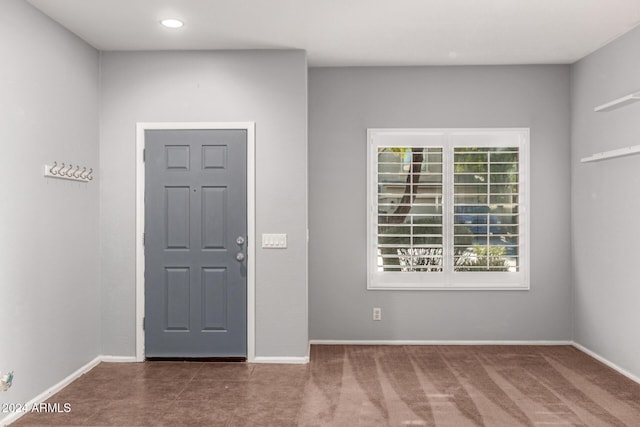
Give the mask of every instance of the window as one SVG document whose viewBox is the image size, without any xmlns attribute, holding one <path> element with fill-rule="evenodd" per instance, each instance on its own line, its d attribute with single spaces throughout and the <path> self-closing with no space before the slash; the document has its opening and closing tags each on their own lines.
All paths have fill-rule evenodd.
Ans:
<svg viewBox="0 0 640 427">
<path fill-rule="evenodd" d="M 529 129 L 369 129 L 368 138 L 368 289 L 528 289 L 528 149 Z"/>
</svg>

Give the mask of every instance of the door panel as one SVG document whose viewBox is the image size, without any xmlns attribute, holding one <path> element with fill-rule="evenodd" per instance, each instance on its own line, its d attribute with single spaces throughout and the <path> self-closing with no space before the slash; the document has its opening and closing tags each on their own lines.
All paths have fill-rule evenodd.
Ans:
<svg viewBox="0 0 640 427">
<path fill-rule="evenodd" d="M 246 244 L 239 245 L 235 240 L 241 235 L 246 242 L 247 225 L 246 182 L 247 131 L 243 130 L 146 130 L 145 138 L 145 356 L 150 357 L 246 357 L 247 330 L 246 321 L 247 297 L 246 260 L 236 261 L 236 253 L 246 255 Z"/>
<path fill-rule="evenodd" d="M 225 302 L 227 299 L 227 271 L 223 268 L 202 268 L 202 280 L 203 286 L 202 291 L 202 301 L 205 308 L 205 315 L 203 321 L 203 330 L 218 330 L 222 331 L 227 330 L 227 306 Z"/>
<path fill-rule="evenodd" d="M 189 249 L 190 237 L 189 217 L 190 217 L 190 187 L 165 187 L 166 215 L 165 214 L 166 230 L 166 249 Z"/>
<path fill-rule="evenodd" d="M 203 214 L 201 219 L 202 223 L 201 225 L 203 249 L 225 249 L 225 243 L 227 240 L 227 216 L 227 187 L 203 187 L 202 194 L 202 206 Z"/>
<path fill-rule="evenodd" d="M 165 268 L 167 309 L 166 316 L 167 320 L 165 330 L 180 330 L 189 331 L 189 315 L 190 273 L 189 268 Z"/>
</svg>

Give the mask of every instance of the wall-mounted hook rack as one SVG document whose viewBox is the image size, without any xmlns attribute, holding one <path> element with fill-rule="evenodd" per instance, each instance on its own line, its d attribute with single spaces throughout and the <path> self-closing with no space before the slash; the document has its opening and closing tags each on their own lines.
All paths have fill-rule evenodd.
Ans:
<svg viewBox="0 0 640 427">
<path fill-rule="evenodd" d="M 63 179 L 84 182 L 89 182 L 93 180 L 93 169 L 83 166 L 63 163 L 59 164 L 55 160 L 53 165 L 44 165 L 44 177 Z"/>
</svg>

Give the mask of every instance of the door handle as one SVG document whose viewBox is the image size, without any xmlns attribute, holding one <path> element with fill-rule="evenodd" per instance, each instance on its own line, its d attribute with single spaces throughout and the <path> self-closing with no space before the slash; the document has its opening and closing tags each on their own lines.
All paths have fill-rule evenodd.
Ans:
<svg viewBox="0 0 640 427">
<path fill-rule="evenodd" d="M 240 262 L 244 261 L 245 257 L 245 256 L 242 252 L 238 252 L 235 257 L 238 262 Z"/>
</svg>

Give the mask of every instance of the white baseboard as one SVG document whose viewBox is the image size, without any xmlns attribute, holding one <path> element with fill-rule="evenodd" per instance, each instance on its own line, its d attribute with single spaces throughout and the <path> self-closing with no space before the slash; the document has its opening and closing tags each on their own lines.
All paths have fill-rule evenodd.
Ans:
<svg viewBox="0 0 640 427">
<path fill-rule="evenodd" d="M 252 363 L 273 364 L 309 364 L 309 356 L 303 357 L 266 357 L 256 356 L 252 362 Z"/>
<path fill-rule="evenodd" d="M 639 384 L 640 384 L 640 378 L 627 371 L 614 363 L 596 353 L 580 344 L 576 342 L 573 342 L 572 345 L 576 348 L 604 364 L 618 372 L 626 377 Z"/>
<path fill-rule="evenodd" d="M 309 344 L 324 345 L 423 345 L 427 346 L 432 345 L 519 345 L 543 345 L 547 346 L 556 345 L 571 345 L 574 343 L 569 340 L 311 340 Z"/>
<path fill-rule="evenodd" d="M 100 356 L 101 362 L 116 363 L 127 363 L 138 362 L 137 358 L 134 356 L 122 356 L 102 355 L 104 356 Z"/>
<path fill-rule="evenodd" d="M 58 392 L 71 383 L 96 366 L 102 361 L 102 356 L 98 356 L 75 371 L 57 383 L 27 402 L 25 407 L 30 408 L 47 400 L 49 397 Z M 29 412 L 16 412 L 8 414 L 8 416 L 0 420 L 0 424 L 4 426 L 8 425 L 16 421 Z"/>
</svg>

